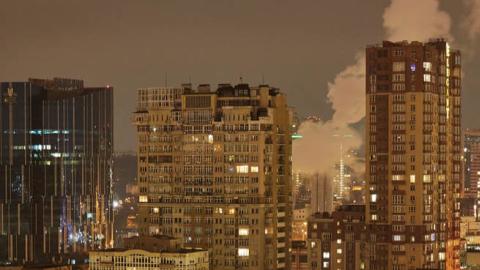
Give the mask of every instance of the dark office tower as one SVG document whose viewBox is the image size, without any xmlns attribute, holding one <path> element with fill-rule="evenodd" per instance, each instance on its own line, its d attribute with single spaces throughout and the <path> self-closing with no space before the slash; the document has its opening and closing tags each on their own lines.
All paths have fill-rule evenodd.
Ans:
<svg viewBox="0 0 480 270">
<path fill-rule="evenodd" d="M 369 254 L 369 264 L 367 269 L 459 269 L 459 227 L 461 179 L 461 73 L 460 52 L 451 50 L 445 40 L 436 40 L 425 43 L 415 42 L 385 42 L 380 46 L 373 46 L 366 49 L 366 154 L 367 201 L 366 220 L 370 233 L 366 247 Z"/>
<path fill-rule="evenodd" d="M 2 97 L 0 106 L 0 262 L 27 263 L 60 263 L 75 258 L 81 258 L 87 250 L 109 247 L 113 244 L 111 227 L 112 213 L 110 205 L 111 187 L 113 139 L 113 89 L 109 87 L 84 87 L 82 80 L 56 79 L 50 80 L 31 79 L 25 82 L 1 83 L 0 88 Z"/>
</svg>

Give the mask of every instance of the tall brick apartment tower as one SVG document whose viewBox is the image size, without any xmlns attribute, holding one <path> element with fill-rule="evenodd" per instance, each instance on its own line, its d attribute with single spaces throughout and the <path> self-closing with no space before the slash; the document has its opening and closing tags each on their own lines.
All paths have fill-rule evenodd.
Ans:
<svg viewBox="0 0 480 270">
<path fill-rule="evenodd" d="M 366 175 L 368 186 L 367 190 L 366 217 L 367 227 L 370 232 L 366 244 L 369 259 L 367 269 L 392 269 L 396 270 L 423 269 L 459 269 L 459 222 L 460 206 L 458 202 L 461 184 L 461 71 L 460 52 L 451 50 L 448 43 L 443 40 L 434 40 L 426 43 L 404 41 L 396 43 L 386 41 L 380 46 L 366 48 Z"/>
<path fill-rule="evenodd" d="M 134 114 L 138 135 L 139 231 L 144 235 L 162 234 L 180 238 L 186 247 L 206 248 L 210 251 L 211 269 L 289 269 L 292 207 L 291 188 L 291 112 L 284 95 L 278 89 L 267 86 L 251 87 L 246 84 L 235 85 L 222 84 L 215 90 L 210 90 L 210 85 L 201 85 L 195 90 L 189 84 L 181 88 L 147 88 L 138 90 L 138 111 Z"/>
</svg>

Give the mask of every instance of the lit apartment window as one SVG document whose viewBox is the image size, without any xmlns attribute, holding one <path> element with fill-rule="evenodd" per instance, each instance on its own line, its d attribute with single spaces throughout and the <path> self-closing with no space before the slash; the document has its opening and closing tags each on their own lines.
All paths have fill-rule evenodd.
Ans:
<svg viewBox="0 0 480 270">
<path fill-rule="evenodd" d="M 329 259 L 330 257 L 330 252 L 323 252 L 323 257 L 322 255 L 323 259 Z"/>
<path fill-rule="evenodd" d="M 342 249 L 337 249 L 337 254 L 342 254 Z"/>
<path fill-rule="evenodd" d="M 160 208 L 156 207 L 152 209 L 152 212 L 155 213 L 159 213 L 159 209 Z"/>
<path fill-rule="evenodd" d="M 249 229 L 247 228 L 240 228 L 238 232 L 239 235 L 241 236 L 245 236 L 249 235 Z"/>
<path fill-rule="evenodd" d="M 432 63 L 430 62 L 423 62 L 423 65 L 424 71 L 429 72 L 432 70 Z"/>
<path fill-rule="evenodd" d="M 249 256 L 249 249 L 247 248 L 239 248 L 238 251 L 238 256 L 243 257 Z"/>
<path fill-rule="evenodd" d="M 139 202 L 143 203 L 147 203 L 148 201 L 148 196 L 139 196 Z"/>
<path fill-rule="evenodd" d="M 426 183 L 430 183 L 431 181 L 431 176 L 429 175 L 423 175 L 423 182 Z"/>
<path fill-rule="evenodd" d="M 392 178 L 393 181 L 402 181 L 404 180 L 404 176 L 402 175 L 393 175 Z"/>
<path fill-rule="evenodd" d="M 413 183 L 411 184 L 415 183 L 415 175 L 410 175 L 410 183 Z"/>
<path fill-rule="evenodd" d="M 402 240 L 402 236 L 400 235 L 393 235 L 393 241 L 401 241 Z"/>
<path fill-rule="evenodd" d="M 377 200 L 377 194 L 371 194 L 371 202 L 376 202 Z"/>
<path fill-rule="evenodd" d="M 259 171 L 259 170 L 258 166 L 251 166 L 250 169 L 251 172 L 254 173 L 258 173 Z"/>
<path fill-rule="evenodd" d="M 424 74 L 424 82 L 431 82 L 431 75 L 429 74 Z"/>
<path fill-rule="evenodd" d="M 249 166 L 247 165 L 237 165 L 236 168 L 237 173 L 248 173 L 249 171 Z"/>
<path fill-rule="evenodd" d="M 323 268 L 328 268 L 329 266 L 329 262 L 327 261 L 325 262 L 323 262 Z"/>
<path fill-rule="evenodd" d="M 376 221 L 378 218 L 376 214 L 372 214 L 371 216 L 371 220 L 374 221 Z"/>
</svg>

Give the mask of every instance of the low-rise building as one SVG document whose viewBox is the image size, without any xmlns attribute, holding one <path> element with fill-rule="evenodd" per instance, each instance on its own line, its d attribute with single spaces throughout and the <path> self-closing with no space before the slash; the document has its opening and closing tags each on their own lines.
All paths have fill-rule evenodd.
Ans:
<svg viewBox="0 0 480 270">
<path fill-rule="evenodd" d="M 184 248 L 180 239 L 169 236 L 161 235 L 154 235 L 152 236 L 132 237 L 124 239 L 124 244 L 125 248 L 93 251 L 89 253 L 89 262 L 90 270 L 124 270 L 128 269 L 145 270 L 181 270 L 209 270 L 209 258 L 207 250 L 188 248 Z"/>
<path fill-rule="evenodd" d="M 160 270 L 208 270 L 209 268 L 208 251 L 195 249 L 180 249 L 176 251 L 153 252 L 137 249 L 110 249 L 112 250 L 92 251 L 89 254 L 89 262 L 90 270 L 124 270 L 128 269 L 147 270 L 151 269 Z"/>
</svg>

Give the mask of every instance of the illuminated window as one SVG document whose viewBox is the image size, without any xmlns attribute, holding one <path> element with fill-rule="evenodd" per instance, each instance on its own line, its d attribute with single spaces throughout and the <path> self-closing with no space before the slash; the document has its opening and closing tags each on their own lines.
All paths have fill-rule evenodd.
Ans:
<svg viewBox="0 0 480 270">
<path fill-rule="evenodd" d="M 426 183 L 430 183 L 431 181 L 431 176 L 429 175 L 423 175 L 423 182 Z"/>
<path fill-rule="evenodd" d="M 139 196 L 139 202 L 144 203 L 148 202 L 148 196 Z"/>
<path fill-rule="evenodd" d="M 393 241 L 401 241 L 402 240 L 402 236 L 400 235 L 393 235 Z"/>
<path fill-rule="evenodd" d="M 342 249 L 337 249 L 337 254 L 342 254 Z"/>
<path fill-rule="evenodd" d="M 376 202 L 377 200 L 377 194 L 371 194 L 371 202 Z"/>
<path fill-rule="evenodd" d="M 415 175 L 410 175 L 410 183 L 415 183 Z"/>
<path fill-rule="evenodd" d="M 439 260 L 443 261 L 444 259 L 445 261 L 445 252 L 439 252 Z"/>
<path fill-rule="evenodd" d="M 209 134 L 208 137 L 208 143 L 213 143 L 213 135 Z"/>
<path fill-rule="evenodd" d="M 372 214 L 371 216 L 371 220 L 374 221 L 376 221 L 378 219 L 376 214 Z"/>
<path fill-rule="evenodd" d="M 323 259 L 329 259 L 330 257 L 330 252 L 323 252 L 323 257 L 322 255 Z"/>
<path fill-rule="evenodd" d="M 329 263 L 330 262 L 326 261 L 324 262 L 323 263 L 323 268 L 328 268 L 329 267 Z"/>
<path fill-rule="evenodd" d="M 393 175 L 392 178 L 393 181 L 402 181 L 404 180 L 404 176 L 402 175 Z"/>
<path fill-rule="evenodd" d="M 431 75 L 429 74 L 424 74 L 424 82 L 431 82 Z"/>
<path fill-rule="evenodd" d="M 258 166 L 251 166 L 250 169 L 251 172 L 254 173 L 258 173 L 259 171 L 259 170 Z"/>
<path fill-rule="evenodd" d="M 237 165 L 236 168 L 237 173 L 248 173 L 249 171 L 249 166 L 247 165 Z"/>
<path fill-rule="evenodd" d="M 247 228 L 239 228 L 238 234 L 241 236 L 245 236 L 249 235 L 249 229 Z"/>
<path fill-rule="evenodd" d="M 342 240 L 341 239 L 337 239 L 337 244 L 341 244 L 342 242 Z"/>
<path fill-rule="evenodd" d="M 432 70 L 432 63 L 430 62 L 423 62 L 423 65 L 424 71 L 429 72 Z"/>
<path fill-rule="evenodd" d="M 235 209 L 234 208 L 230 208 L 228 213 L 231 214 L 235 214 Z"/>
<path fill-rule="evenodd" d="M 249 256 L 249 249 L 247 248 L 239 248 L 238 251 L 238 256 L 243 257 Z"/>
<path fill-rule="evenodd" d="M 156 207 L 152 209 L 152 212 L 155 213 L 159 213 L 159 209 L 160 208 Z"/>
</svg>

